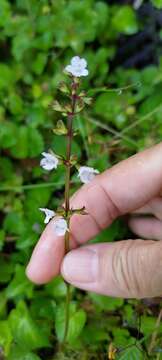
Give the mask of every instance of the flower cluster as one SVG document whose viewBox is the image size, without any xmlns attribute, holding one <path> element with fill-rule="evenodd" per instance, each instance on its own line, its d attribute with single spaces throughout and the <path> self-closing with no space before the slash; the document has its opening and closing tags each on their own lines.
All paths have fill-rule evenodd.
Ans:
<svg viewBox="0 0 162 360">
<path fill-rule="evenodd" d="M 43 157 L 40 162 L 40 166 L 44 169 L 48 171 L 50 171 L 57 168 L 59 161 L 56 155 L 50 153 L 44 152 L 42 153 Z M 78 176 L 80 179 L 82 183 L 86 184 L 93 180 L 94 176 L 100 172 L 92 167 L 84 166 L 80 166 L 78 172 Z"/>
<path fill-rule="evenodd" d="M 76 166 L 76 162 L 71 160 L 72 158 L 70 158 L 71 162 L 67 164 L 66 160 L 56 155 L 52 151 L 48 152 L 43 152 L 41 162 L 40 160 L 40 165 L 44 170 L 49 171 L 57 169 L 58 165 L 63 164 L 67 166 L 71 166 L 75 165 L 78 171 L 78 176 L 82 183 L 86 184 L 92 181 L 99 171 L 92 167 L 84 166 Z M 77 89 L 78 83 L 75 79 L 83 76 L 84 77 L 88 75 L 87 63 L 85 59 L 76 56 L 71 59 L 70 64 L 65 67 L 65 72 L 72 76 L 72 97 L 73 95 L 73 91 Z M 68 227 L 67 218 L 64 214 L 60 215 L 59 213 L 49 209 L 45 208 L 40 208 L 41 211 L 45 213 L 45 218 L 44 223 L 47 224 L 53 218 L 53 228 L 55 233 L 59 236 L 64 236 L 67 231 L 69 231 Z M 85 97 L 84 99 L 75 94 L 74 96 L 78 99 L 78 103 L 75 110 L 67 105 L 65 109 L 56 101 L 54 109 L 61 112 L 65 115 L 72 114 L 74 117 L 75 111 L 81 111 L 84 106 L 84 102 L 86 104 L 90 103 L 90 99 Z M 65 135 L 69 132 L 62 120 L 59 120 L 56 127 L 53 131 L 58 135 Z M 69 89 L 67 87 L 64 83 L 60 85 L 60 90 L 64 93 L 68 93 Z M 83 214 L 85 213 L 81 208 L 79 213 Z M 77 214 L 79 209 L 76 209 Z"/>
</svg>

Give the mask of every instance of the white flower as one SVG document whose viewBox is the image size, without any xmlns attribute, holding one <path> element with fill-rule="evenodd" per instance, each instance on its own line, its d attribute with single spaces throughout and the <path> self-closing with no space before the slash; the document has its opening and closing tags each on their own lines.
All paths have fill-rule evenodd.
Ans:
<svg viewBox="0 0 162 360">
<path fill-rule="evenodd" d="M 57 217 L 54 221 L 53 223 L 54 231 L 56 235 L 61 236 L 65 235 L 66 231 L 69 231 L 68 227 L 67 222 L 63 217 Z"/>
<path fill-rule="evenodd" d="M 45 208 L 39 208 L 39 210 L 45 213 L 45 218 L 44 223 L 46 224 L 55 216 L 55 212 L 52 210 Z"/>
<path fill-rule="evenodd" d="M 44 152 L 42 153 L 43 157 L 40 162 L 40 166 L 44 169 L 49 171 L 53 169 L 56 169 L 58 165 L 59 160 L 58 160 L 57 156 L 56 156 L 53 154 L 48 153 Z"/>
<path fill-rule="evenodd" d="M 78 57 L 80 56 L 76 56 L 72 58 L 71 61 L 70 65 L 68 65 L 65 67 L 65 71 L 72 74 L 73 76 L 78 77 L 87 76 L 88 74 L 88 70 L 86 69 L 87 65 L 87 61 L 83 58 Z"/>
<path fill-rule="evenodd" d="M 82 166 L 81 168 L 80 166 L 78 173 L 79 171 L 78 176 L 82 182 L 86 184 L 87 183 L 88 183 L 94 179 L 95 175 L 99 173 L 99 171 L 91 167 L 86 166 Z"/>
</svg>

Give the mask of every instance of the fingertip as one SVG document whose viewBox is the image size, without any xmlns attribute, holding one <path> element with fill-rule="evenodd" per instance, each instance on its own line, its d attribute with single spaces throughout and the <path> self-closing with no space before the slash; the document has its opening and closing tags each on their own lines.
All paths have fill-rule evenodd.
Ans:
<svg viewBox="0 0 162 360">
<path fill-rule="evenodd" d="M 30 265 L 28 265 L 25 272 L 28 279 L 33 283 L 37 285 L 41 285 L 45 283 L 47 281 L 45 281 L 41 278 L 38 276 L 40 275 L 34 272 L 33 271 L 30 267 Z"/>
<path fill-rule="evenodd" d="M 32 282 L 37 285 L 42 285 L 48 282 L 55 276 L 58 274 L 59 270 L 56 268 L 54 266 L 51 262 L 49 258 L 49 257 L 44 256 L 40 258 L 37 258 L 37 255 L 33 254 L 26 269 L 26 275 L 28 279 Z"/>
</svg>

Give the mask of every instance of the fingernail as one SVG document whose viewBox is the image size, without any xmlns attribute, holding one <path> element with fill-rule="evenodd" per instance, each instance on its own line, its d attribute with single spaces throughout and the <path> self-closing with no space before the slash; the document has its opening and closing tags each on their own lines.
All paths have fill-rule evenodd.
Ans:
<svg viewBox="0 0 162 360">
<path fill-rule="evenodd" d="M 68 253 L 64 259 L 61 270 L 64 277 L 68 282 L 75 283 L 88 283 L 96 281 L 97 276 L 98 272 L 98 258 L 96 252 L 92 250 L 88 249 L 79 249 L 71 251 L 69 254 Z"/>
</svg>

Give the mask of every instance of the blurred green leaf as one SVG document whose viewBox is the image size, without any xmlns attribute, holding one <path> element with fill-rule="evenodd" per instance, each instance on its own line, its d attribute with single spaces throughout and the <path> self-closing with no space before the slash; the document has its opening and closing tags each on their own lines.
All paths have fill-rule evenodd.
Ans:
<svg viewBox="0 0 162 360">
<path fill-rule="evenodd" d="M 70 305 L 70 315 L 69 328 L 67 336 L 67 340 L 68 342 L 72 342 L 79 337 L 84 327 L 86 320 L 86 314 L 83 309 L 77 310 L 76 304 L 72 303 Z M 59 340 L 60 341 L 64 340 L 63 339 L 65 327 L 65 306 L 63 303 L 61 306 L 60 304 L 56 311 L 55 326 L 57 336 Z"/>
<path fill-rule="evenodd" d="M 9 2 L 5 0 L 1 0 L 0 7 L 0 26 L 6 26 L 10 20 L 11 15 L 11 11 Z"/>
<path fill-rule="evenodd" d="M 19 302 L 16 308 L 12 310 L 9 316 L 9 323 L 14 341 L 25 349 L 30 350 L 39 349 L 37 348 L 45 347 L 49 347 L 50 343 L 49 344 L 48 334 L 44 333 L 40 326 L 34 321 L 30 315 L 29 311 L 26 306 L 24 302 Z"/>
<path fill-rule="evenodd" d="M 8 283 L 6 282 L 10 281 L 12 275 L 14 271 L 14 264 L 10 261 L 9 261 L 6 259 L 1 255 L 0 258 L 0 268 L 1 270 L 0 283 Z"/>
<path fill-rule="evenodd" d="M 25 225 L 24 220 L 21 214 L 20 214 L 16 212 L 11 212 L 7 214 L 4 221 L 4 228 L 7 233 L 12 234 L 20 235 L 25 229 Z"/>
<path fill-rule="evenodd" d="M 20 265 L 16 265 L 14 278 L 12 280 L 7 287 L 5 291 L 5 294 L 7 298 L 14 298 L 20 296 L 25 296 L 30 298 L 32 295 L 33 288 L 33 284 L 28 280 L 25 274 L 25 268 Z"/>
<path fill-rule="evenodd" d="M 0 321 L 0 345 L 2 348 L 4 352 L 5 356 L 8 356 L 13 339 L 13 337 L 9 326 L 8 321 L 7 321 L 3 320 L 5 321 Z"/>
<path fill-rule="evenodd" d="M 2 63 L 0 63 L 0 75 L 1 73 L 0 80 L 0 90 L 3 89 L 7 89 L 11 87 L 12 87 L 12 86 L 14 82 L 14 73 L 13 73 L 11 68 L 6 64 Z"/>
<path fill-rule="evenodd" d="M 140 350 L 137 346 L 133 345 L 135 346 L 130 346 L 129 348 L 122 352 L 124 353 L 118 357 L 118 359 L 123 360 L 130 360 L 130 356 L 131 358 L 131 360 L 143 360 L 144 358 L 143 359 L 143 354 L 142 350 Z"/>
<path fill-rule="evenodd" d="M 20 347 L 22 346 L 14 345 L 11 348 L 10 355 L 9 353 L 8 360 L 41 360 L 39 356 L 33 353 L 27 351 L 22 348 Z"/>
<path fill-rule="evenodd" d="M 100 343 L 102 341 L 108 341 L 109 336 L 107 330 L 105 329 L 101 329 L 103 328 L 97 325 L 99 324 L 91 324 L 93 325 L 89 325 L 85 326 L 82 336 L 86 344 L 92 344 L 96 345 L 96 343 Z"/>
<path fill-rule="evenodd" d="M 0 231 L 0 249 L 1 251 L 5 242 L 5 232 L 2 228 Z"/>
<path fill-rule="evenodd" d="M 21 126 L 18 130 L 16 140 L 17 140 L 15 145 L 10 149 L 11 153 L 15 158 L 22 159 L 28 157 L 34 157 L 38 155 L 43 151 L 44 147 L 44 142 L 42 137 L 38 130 L 32 127 Z"/>
<path fill-rule="evenodd" d="M 36 298 L 36 295 L 32 302 L 30 310 L 33 317 L 33 318 L 37 317 L 42 318 L 49 319 L 49 321 L 53 321 L 56 309 L 56 304 L 54 300 L 47 297 L 41 297 L 41 296 L 39 293 Z"/>
<path fill-rule="evenodd" d="M 12 156 L 14 156 L 16 158 L 26 158 L 28 155 L 28 131 L 27 127 L 23 126 L 21 128 L 20 126 L 18 130 L 17 128 L 16 144 L 12 147 L 10 151 L 11 151 Z"/>
<path fill-rule="evenodd" d="M 162 7 L 162 0 L 151 0 L 152 4 L 159 9 L 161 9 Z"/>
<path fill-rule="evenodd" d="M 113 337 L 113 341 L 115 344 L 117 348 L 123 347 L 127 347 L 130 344 L 134 344 L 134 340 L 133 336 L 132 339 L 129 332 L 127 329 L 115 328 L 113 330 L 112 328 Z"/>
<path fill-rule="evenodd" d="M 38 75 L 40 75 L 43 71 L 47 61 L 47 54 L 45 53 L 41 53 L 42 52 L 38 53 L 38 54 L 35 60 L 33 61 L 32 66 L 33 71 Z"/>
<path fill-rule="evenodd" d="M 152 317 L 146 316 L 145 315 L 141 317 L 141 330 L 145 336 L 146 335 L 153 334 L 151 333 L 155 330 L 156 326 L 156 322 L 158 320 L 154 317 Z M 161 333 L 162 335 L 162 325 L 160 322 L 158 329 L 158 333 Z"/>
<path fill-rule="evenodd" d="M 9 148 L 15 145 L 17 140 L 16 139 L 17 130 L 18 130 L 16 125 L 13 123 L 6 121 L 4 124 L 3 121 L 0 127 L 0 142 L 2 149 L 5 148 Z"/>
<path fill-rule="evenodd" d="M 28 149 L 29 158 L 30 157 L 34 157 L 39 155 L 44 149 L 44 143 L 43 138 L 39 131 L 37 129 L 31 128 L 29 126 L 28 131 L 28 140 L 30 145 Z"/>
<path fill-rule="evenodd" d="M 21 33 L 16 35 L 13 39 L 13 43 L 12 50 L 13 55 L 17 61 L 21 61 L 26 53 L 28 52 L 26 51 L 30 51 L 32 39 L 32 33 L 26 33 L 21 32 Z"/>
<path fill-rule="evenodd" d="M 61 141 L 60 142 L 60 137 L 56 136 L 58 135 L 53 135 L 52 145 L 52 149 L 54 149 L 55 153 L 56 153 L 60 155 L 65 156 L 66 150 L 66 140 L 63 136 L 61 139 Z M 79 157 L 81 153 L 81 150 L 77 142 L 74 140 L 72 144 L 72 153 L 77 154 L 78 154 Z"/>
<path fill-rule="evenodd" d="M 66 285 L 63 279 L 59 276 L 60 277 L 57 277 L 48 284 L 46 285 L 46 289 L 47 293 L 57 299 L 58 298 L 60 298 L 65 297 L 67 289 L 66 291 Z"/>
<path fill-rule="evenodd" d="M 117 9 L 116 8 L 115 14 L 112 20 L 112 22 L 114 29 L 118 31 L 126 34 L 129 35 L 136 33 L 138 30 L 138 25 L 135 12 L 132 8 L 131 6 L 122 6 Z"/>
<path fill-rule="evenodd" d="M 96 305 L 98 309 L 107 311 L 111 311 L 116 309 L 122 307 L 124 301 L 122 300 L 124 299 L 117 298 L 113 298 L 101 295 L 96 294 L 94 293 L 90 293 L 89 295 L 92 300 Z"/>
<path fill-rule="evenodd" d="M 12 114 L 16 115 L 17 114 L 23 114 L 23 103 L 21 97 L 17 94 L 11 94 L 9 98 L 9 108 Z"/>
</svg>

